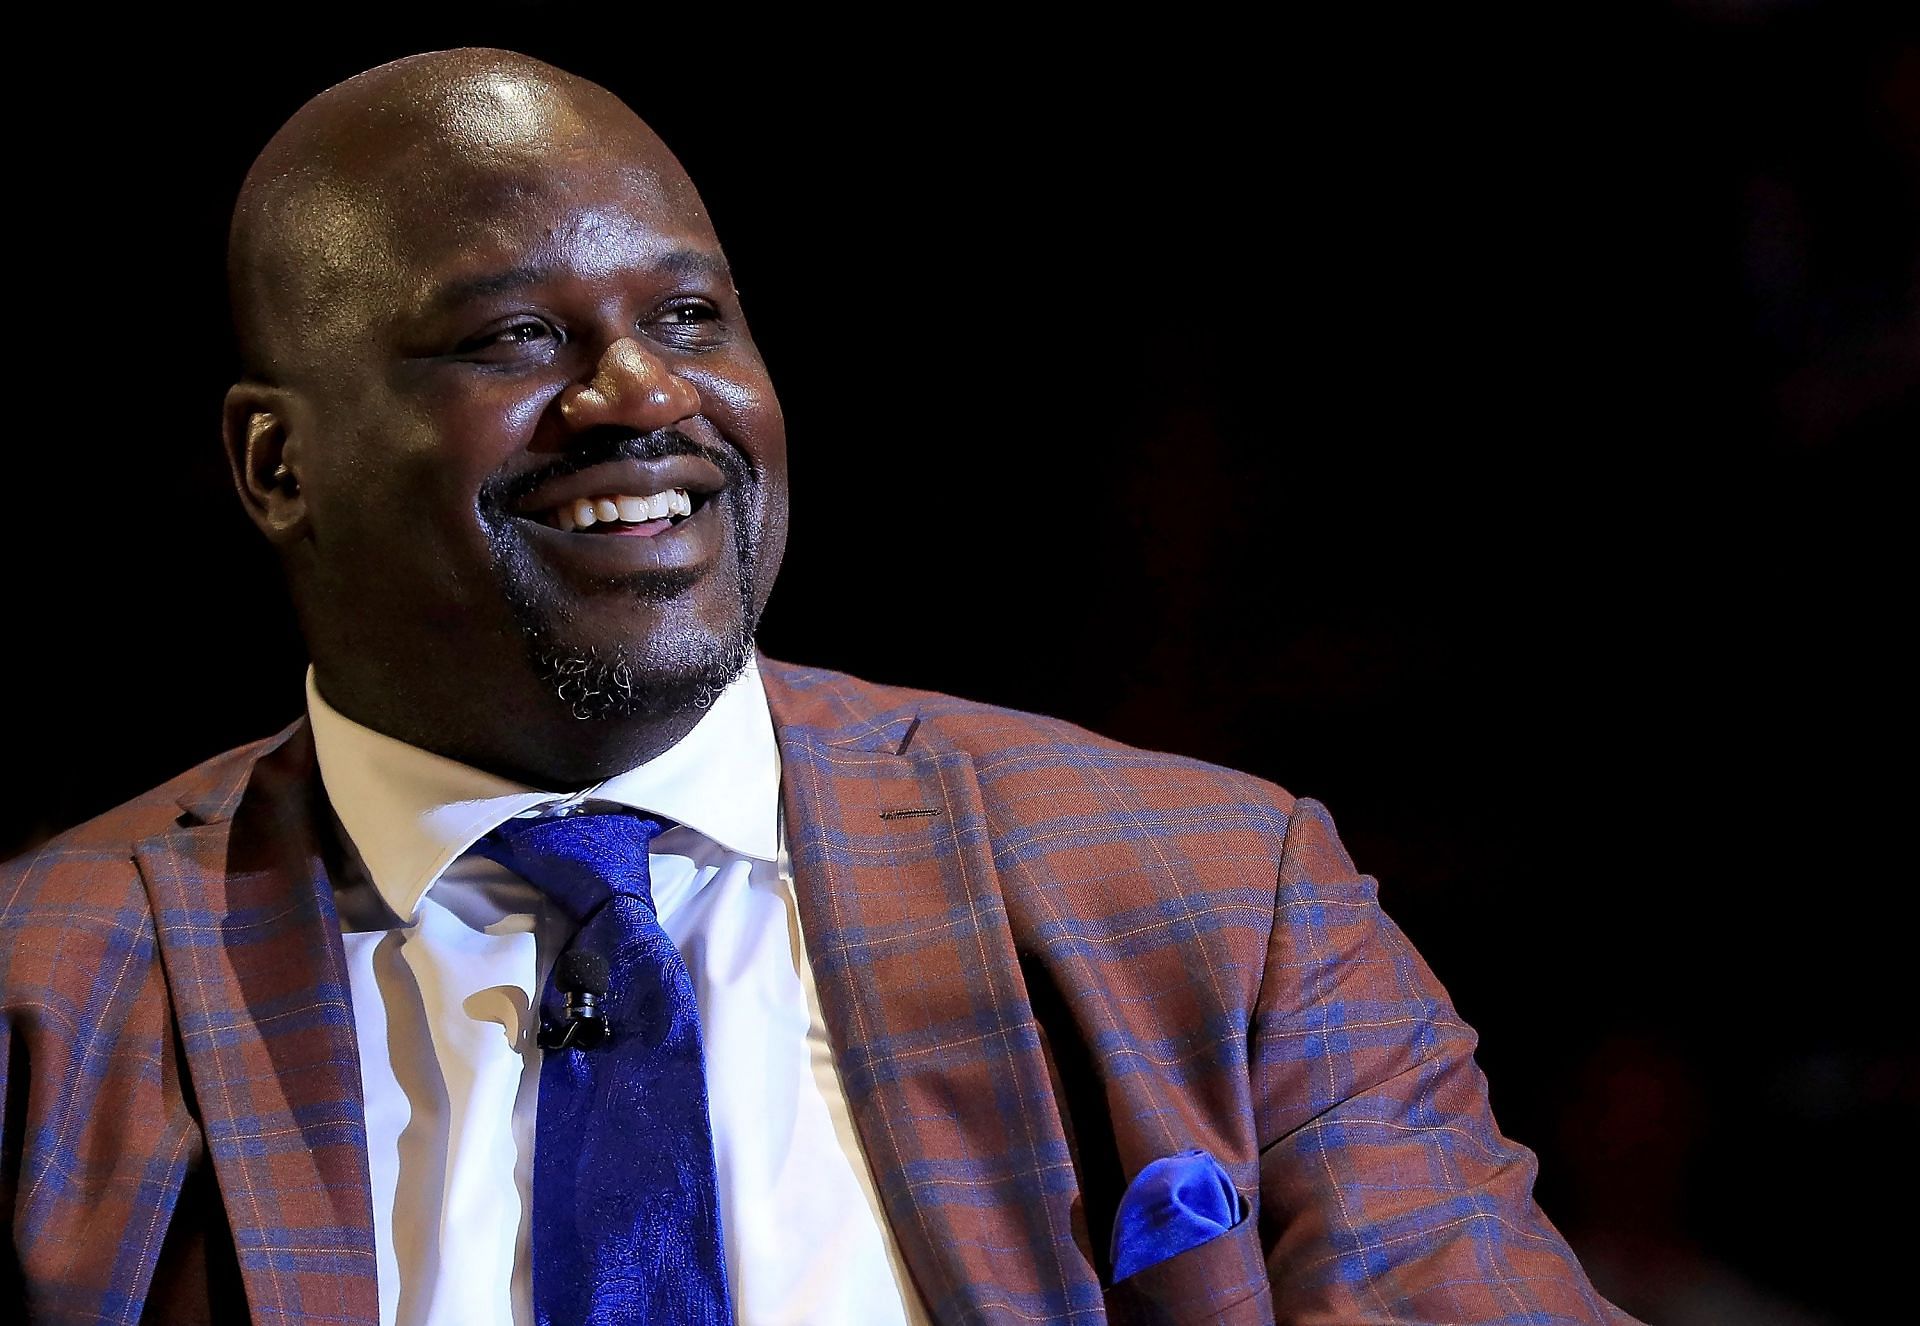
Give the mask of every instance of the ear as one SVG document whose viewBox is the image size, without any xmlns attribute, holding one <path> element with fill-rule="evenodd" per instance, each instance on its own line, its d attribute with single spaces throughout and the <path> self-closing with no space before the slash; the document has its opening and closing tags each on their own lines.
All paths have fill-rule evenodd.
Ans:
<svg viewBox="0 0 1920 1326">
<path fill-rule="evenodd" d="M 299 443 L 292 426 L 296 403 L 288 390 L 244 380 L 231 388 L 224 401 L 222 424 L 223 443 L 239 496 L 249 517 L 276 547 L 292 543 L 307 532 L 308 510 L 299 472 Z"/>
</svg>

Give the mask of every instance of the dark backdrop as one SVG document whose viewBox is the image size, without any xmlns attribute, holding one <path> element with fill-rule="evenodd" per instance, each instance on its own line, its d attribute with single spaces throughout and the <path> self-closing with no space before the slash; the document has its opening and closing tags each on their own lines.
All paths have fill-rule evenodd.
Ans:
<svg viewBox="0 0 1920 1326">
<path fill-rule="evenodd" d="M 13 79 L 13 390 L 22 472 L 6 554 L 25 607 L 11 631 L 5 831 L 17 848 L 297 715 L 303 659 L 269 559 L 226 489 L 216 409 L 233 370 L 219 285 L 225 214 L 245 165 L 281 118 L 318 88 L 389 56 L 467 41 L 517 46 L 608 84 L 661 130 L 705 189 L 791 421 L 796 524 L 762 643 L 774 655 L 1059 715 L 1122 739 L 1242 767 L 1330 803 L 1353 851 L 1476 1027 L 1504 1127 L 1543 1155 L 1539 1198 L 1620 1302 L 1663 1321 L 1869 1319 L 1912 1225 L 1873 1213 L 1886 1196 L 1908 1211 L 1917 1086 L 1902 888 L 1907 734 L 1895 724 L 1896 516 L 1912 504 L 1891 457 L 1914 443 L 1920 64 L 1890 7 L 1700 3 L 1316 20 L 1252 30 L 1161 13 L 1150 30 L 1040 33 L 975 9 L 768 35 L 739 18 L 613 19 L 575 7 L 513 5 L 410 27 L 341 10 L 325 28 L 243 37 L 65 19 Z"/>
</svg>

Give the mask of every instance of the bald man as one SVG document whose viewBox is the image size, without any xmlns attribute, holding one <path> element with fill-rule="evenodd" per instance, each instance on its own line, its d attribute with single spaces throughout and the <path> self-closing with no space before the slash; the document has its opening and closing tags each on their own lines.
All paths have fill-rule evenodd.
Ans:
<svg viewBox="0 0 1920 1326">
<path fill-rule="evenodd" d="M 1466 1027 L 1345 856 L 1322 809 L 1241 774 L 1126 748 L 1056 722 L 773 662 L 752 644 L 786 541 L 785 424 L 700 197 L 666 147 L 607 91 L 507 52 L 457 51 L 399 60 L 320 94 L 275 135 L 246 178 L 232 224 L 230 280 L 245 375 L 226 398 L 225 441 L 242 503 L 281 558 L 311 656 L 306 717 L 58 838 L 0 878 L 6 1023 L 4 1192 L 14 1288 L 44 1321 L 502 1322 L 1616 1321 L 1531 1197 L 1533 1157 L 1497 1132 Z"/>
</svg>

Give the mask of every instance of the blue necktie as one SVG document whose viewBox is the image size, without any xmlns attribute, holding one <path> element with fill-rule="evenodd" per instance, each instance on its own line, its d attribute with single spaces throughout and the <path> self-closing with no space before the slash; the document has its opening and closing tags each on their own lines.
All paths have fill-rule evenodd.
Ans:
<svg viewBox="0 0 1920 1326">
<path fill-rule="evenodd" d="M 603 1007 L 609 1034 L 603 1046 L 547 1050 L 542 1066 L 536 1121 L 531 1242 L 535 1315 L 541 1326 L 611 1326 L 651 1322 L 722 1326 L 731 1318 L 697 1005 L 688 969 L 656 919 L 649 872 L 648 846 L 663 825 L 633 814 L 611 813 L 508 821 L 474 848 L 540 888 L 581 925 L 570 947 L 604 956 L 610 973 Z M 543 1000 L 543 1019 L 558 1019 L 563 1001 L 550 979 Z"/>
</svg>

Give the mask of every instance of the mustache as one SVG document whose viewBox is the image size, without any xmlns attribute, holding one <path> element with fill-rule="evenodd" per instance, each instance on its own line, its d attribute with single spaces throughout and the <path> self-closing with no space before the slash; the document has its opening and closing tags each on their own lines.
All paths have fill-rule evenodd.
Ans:
<svg viewBox="0 0 1920 1326">
<path fill-rule="evenodd" d="M 643 433 L 605 426 L 583 432 L 570 440 L 564 453 L 539 469 L 515 476 L 491 478 L 482 485 L 479 496 L 483 506 L 499 513 L 509 512 L 543 484 L 601 464 L 618 461 L 651 461 L 684 454 L 705 459 L 721 471 L 731 492 L 739 494 L 753 482 L 753 470 L 735 448 L 707 444 L 672 426 Z"/>
</svg>

